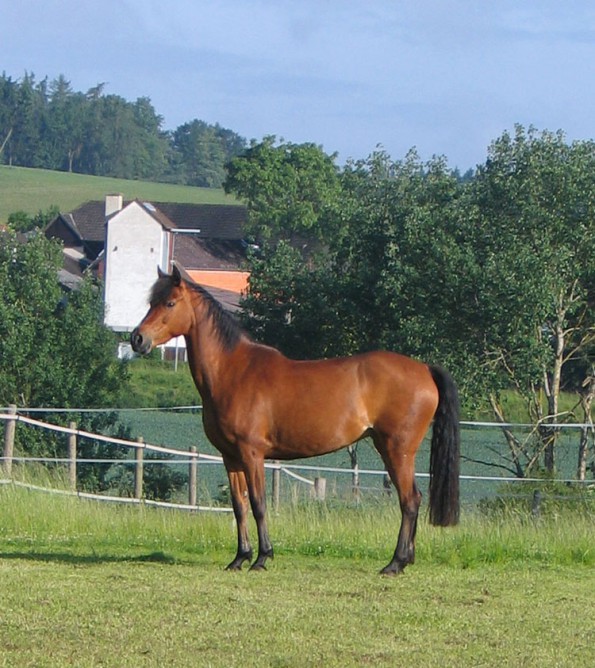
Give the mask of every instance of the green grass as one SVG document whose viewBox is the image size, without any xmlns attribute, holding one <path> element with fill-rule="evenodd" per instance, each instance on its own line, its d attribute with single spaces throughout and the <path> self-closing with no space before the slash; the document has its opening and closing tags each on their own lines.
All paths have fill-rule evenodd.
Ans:
<svg viewBox="0 0 595 668">
<path fill-rule="evenodd" d="M 119 399 L 119 406 L 123 408 L 166 407 L 200 405 L 202 401 L 195 386 L 187 364 L 180 364 L 176 371 L 173 362 L 164 362 L 156 359 L 136 357 L 128 363 L 130 374 L 130 385 Z"/>
<path fill-rule="evenodd" d="M 4 166 L 0 166 L 0 223 L 5 223 L 9 215 L 20 210 L 32 215 L 56 205 L 62 211 L 69 211 L 90 200 L 103 200 L 107 193 L 122 193 L 125 199 L 139 198 L 145 200 L 188 203 L 223 204 L 237 204 L 237 200 L 232 196 L 228 196 L 220 189 L 213 189 L 101 177 L 46 170 Z"/>
<path fill-rule="evenodd" d="M 592 516 L 553 517 L 537 523 L 516 515 L 489 520 L 466 514 L 460 527 L 444 531 L 420 522 L 417 563 L 396 579 L 377 575 L 393 550 L 400 515 L 392 506 L 340 509 L 312 504 L 285 507 L 269 521 L 277 556 L 265 574 L 223 572 L 235 548 L 235 531 L 230 516 L 206 514 L 195 515 L 137 507 L 118 507 L 29 492 L 9 486 L 0 486 L 0 568 L 2 603 L 0 610 L 0 666 L 362 666 L 590 666 L 592 661 L 595 571 Z"/>
</svg>

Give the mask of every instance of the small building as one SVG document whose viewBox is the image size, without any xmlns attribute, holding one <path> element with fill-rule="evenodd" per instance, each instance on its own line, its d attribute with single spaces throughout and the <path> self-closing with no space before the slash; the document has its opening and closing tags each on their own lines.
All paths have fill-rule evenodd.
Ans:
<svg viewBox="0 0 595 668">
<path fill-rule="evenodd" d="M 248 273 L 245 265 L 246 251 L 243 230 L 246 219 L 246 207 L 231 205 L 206 205 L 148 202 L 137 200 L 125 202 L 121 194 L 107 195 L 104 202 L 88 202 L 72 212 L 61 214 L 48 225 L 45 231 L 46 237 L 62 239 L 64 246 L 64 266 L 59 277 L 65 285 L 74 286 L 84 271 L 93 271 L 103 279 L 105 308 L 104 319 L 105 325 L 117 332 L 131 332 L 147 311 L 149 291 L 157 277 L 157 267 L 168 273 L 175 260 L 192 278 L 202 285 L 230 311 L 238 310 L 241 294 L 247 289 Z M 183 358 L 185 351 L 185 342 L 172 342 Z"/>
</svg>

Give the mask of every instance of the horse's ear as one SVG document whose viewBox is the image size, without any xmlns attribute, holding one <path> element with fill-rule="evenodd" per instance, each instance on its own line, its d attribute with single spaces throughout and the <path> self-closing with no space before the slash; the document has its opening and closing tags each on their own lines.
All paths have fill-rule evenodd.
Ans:
<svg viewBox="0 0 595 668">
<path fill-rule="evenodd" d="M 172 275 L 174 282 L 175 286 L 179 286 L 181 282 L 182 278 L 180 271 L 176 264 L 174 264 L 172 270 Z"/>
</svg>

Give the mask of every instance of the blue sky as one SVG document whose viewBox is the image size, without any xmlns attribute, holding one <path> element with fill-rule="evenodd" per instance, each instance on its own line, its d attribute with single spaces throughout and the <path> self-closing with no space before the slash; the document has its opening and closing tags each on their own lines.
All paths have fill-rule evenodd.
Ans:
<svg viewBox="0 0 595 668">
<path fill-rule="evenodd" d="M 85 91 L 103 81 L 106 91 L 132 100 L 147 95 L 169 130 L 195 118 L 225 126 L 251 140 L 272 134 L 291 142 L 313 142 L 339 154 L 338 161 L 366 158 L 379 144 L 396 160 L 414 146 L 425 161 L 435 154 L 447 156 L 449 164 L 464 171 L 486 160 L 488 144 L 517 123 L 554 131 L 562 128 L 570 140 L 595 137 L 595 4 L 590 0 L 299 0 L 159 0 L 44 0 L 0 0 L 0 70 L 17 79 L 29 70 L 39 78 L 65 75 L 75 90 Z"/>
</svg>

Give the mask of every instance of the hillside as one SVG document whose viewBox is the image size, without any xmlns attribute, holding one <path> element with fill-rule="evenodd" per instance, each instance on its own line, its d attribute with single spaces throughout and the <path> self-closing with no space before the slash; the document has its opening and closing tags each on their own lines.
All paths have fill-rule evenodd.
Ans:
<svg viewBox="0 0 595 668">
<path fill-rule="evenodd" d="M 38 169 L 4 166 L 0 166 L 0 224 L 5 223 L 10 214 L 20 210 L 32 215 L 55 204 L 62 211 L 70 211 L 88 200 L 102 200 L 107 193 L 122 193 L 125 199 L 137 198 L 150 201 L 217 204 L 233 204 L 238 202 L 235 197 L 226 195 L 221 189 L 213 189 L 101 177 Z"/>
</svg>

